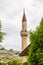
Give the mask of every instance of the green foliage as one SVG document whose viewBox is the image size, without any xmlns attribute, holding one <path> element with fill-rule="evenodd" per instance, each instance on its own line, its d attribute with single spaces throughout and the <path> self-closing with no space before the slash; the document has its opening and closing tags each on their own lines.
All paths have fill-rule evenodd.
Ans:
<svg viewBox="0 0 43 65">
<path fill-rule="evenodd" d="M 30 38 L 31 46 L 28 58 L 28 65 L 43 65 L 43 19 L 42 17 L 40 24 L 37 28 L 36 31 L 32 32 L 30 32 Z"/>
<path fill-rule="evenodd" d="M 1 31 L 2 29 L 1 20 L 0 23 L 0 42 L 2 42 L 3 38 L 5 34 L 5 33 Z"/>
<path fill-rule="evenodd" d="M 0 65 L 6 65 L 4 63 L 0 62 Z"/>
<path fill-rule="evenodd" d="M 21 65 L 21 63 L 17 61 L 12 61 L 7 64 L 9 65 Z"/>
<path fill-rule="evenodd" d="M 0 32 L 0 41 L 1 43 L 4 38 L 2 37 L 6 34 L 2 32 Z"/>
</svg>

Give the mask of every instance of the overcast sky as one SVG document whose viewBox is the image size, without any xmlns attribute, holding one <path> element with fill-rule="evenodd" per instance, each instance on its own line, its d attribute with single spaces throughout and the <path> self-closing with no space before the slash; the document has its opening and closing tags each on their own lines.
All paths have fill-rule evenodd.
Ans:
<svg viewBox="0 0 43 65">
<path fill-rule="evenodd" d="M 15 50 L 21 50 L 22 44 L 22 42 L 20 41 L 22 41 L 20 36 L 20 32 L 22 28 L 22 22 L 23 10 L 25 7 L 25 12 L 27 20 L 27 29 L 28 31 L 33 30 L 35 30 L 38 25 L 39 25 L 40 21 L 43 16 L 43 0 L 0 0 L 0 19 L 2 22 L 3 27 L 3 31 L 6 32 L 7 35 L 5 36 L 3 41 L 2 44 L 0 44 L 1 45 L 5 47 L 6 49 L 10 49 L 13 48 Z M 27 42 L 29 45 L 30 41 L 29 43 L 29 39 L 28 37 L 28 42 Z"/>
</svg>

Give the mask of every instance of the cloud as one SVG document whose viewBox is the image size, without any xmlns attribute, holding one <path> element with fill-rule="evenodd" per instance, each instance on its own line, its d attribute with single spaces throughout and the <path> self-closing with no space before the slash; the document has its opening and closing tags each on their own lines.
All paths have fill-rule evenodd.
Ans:
<svg viewBox="0 0 43 65">
<path fill-rule="evenodd" d="M 43 17 L 43 0 L 25 0 L 25 1 L 24 0 L 0 0 L 0 18 L 2 21 L 3 28 L 2 28 L 4 32 L 6 32 L 8 34 L 5 37 L 1 45 L 8 49 L 12 48 L 17 50 L 21 50 L 21 47 L 22 47 L 21 44 L 22 44 L 22 41 L 20 36 L 20 32 L 22 28 L 22 16 L 23 16 L 23 8 L 25 8 L 26 18 L 27 18 L 27 28 L 29 32 L 30 30 L 35 30 L 36 27 L 38 26 L 42 17 Z M 28 45 L 30 42 L 28 41 Z M 29 40 L 29 39 L 28 39 Z"/>
</svg>

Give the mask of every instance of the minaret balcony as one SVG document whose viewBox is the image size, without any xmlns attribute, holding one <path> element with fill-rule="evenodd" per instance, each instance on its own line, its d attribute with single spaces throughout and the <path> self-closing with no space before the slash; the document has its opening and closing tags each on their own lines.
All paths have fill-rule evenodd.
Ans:
<svg viewBox="0 0 43 65">
<path fill-rule="evenodd" d="M 28 31 L 22 31 L 20 32 L 21 36 L 22 37 L 27 37 L 28 35 Z"/>
</svg>

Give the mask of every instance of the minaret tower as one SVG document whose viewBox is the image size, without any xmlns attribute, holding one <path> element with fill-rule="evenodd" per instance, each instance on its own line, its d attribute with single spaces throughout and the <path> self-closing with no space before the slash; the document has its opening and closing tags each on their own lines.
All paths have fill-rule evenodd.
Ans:
<svg viewBox="0 0 43 65">
<path fill-rule="evenodd" d="M 25 10 L 24 10 L 22 22 L 22 29 L 21 33 L 22 41 L 22 50 L 24 50 L 26 48 L 27 44 L 27 39 L 28 35 L 27 26 L 27 22 L 25 14 Z"/>
</svg>

